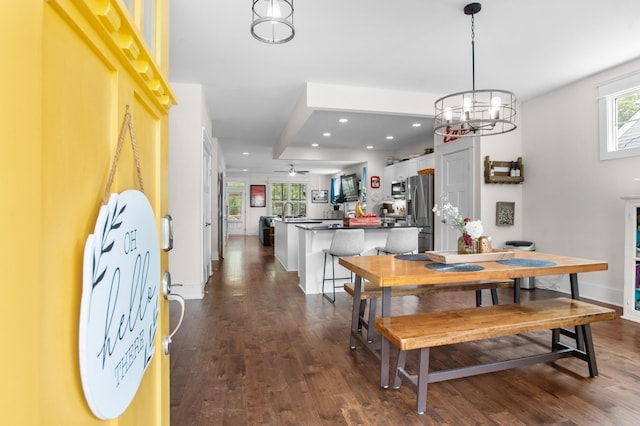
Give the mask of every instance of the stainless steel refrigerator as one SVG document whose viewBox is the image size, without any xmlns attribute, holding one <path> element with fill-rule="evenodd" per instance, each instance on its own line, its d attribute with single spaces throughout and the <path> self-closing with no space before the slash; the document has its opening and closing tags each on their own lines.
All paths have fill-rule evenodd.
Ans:
<svg viewBox="0 0 640 426">
<path fill-rule="evenodd" d="M 405 192 L 407 219 L 408 224 L 414 225 L 420 228 L 418 247 L 419 252 L 429 251 L 433 250 L 434 244 L 434 214 L 432 210 L 434 205 L 434 174 L 424 174 L 422 175 L 412 176 L 406 179 L 406 187 Z"/>
</svg>

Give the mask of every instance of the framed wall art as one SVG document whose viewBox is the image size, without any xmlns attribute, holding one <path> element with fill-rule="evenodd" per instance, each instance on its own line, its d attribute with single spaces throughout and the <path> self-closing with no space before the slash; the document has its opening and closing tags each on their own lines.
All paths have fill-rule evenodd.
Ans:
<svg viewBox="0 0 640 426">
<path fill-rule="evenodd" d="M 371 176 L 370 185 L 371 188 L 380 188 L 380 177 L 378 176 Z"/>
<path fill-rule="evenodd" d="M 311 191 L 312 203 L 327 203 L 328 201 L 328 190 L 313 190 Z"/>
<path fill-rule="evenodd" d="M 514 225 L 515 206 L 515 202 L 496 202 L 496 226 L 510 226 Z"/>
<path fill-rule="evenodd" d="M 266 185 L 250 185 L 250 207 L 266 207 Z"/>
</svg>

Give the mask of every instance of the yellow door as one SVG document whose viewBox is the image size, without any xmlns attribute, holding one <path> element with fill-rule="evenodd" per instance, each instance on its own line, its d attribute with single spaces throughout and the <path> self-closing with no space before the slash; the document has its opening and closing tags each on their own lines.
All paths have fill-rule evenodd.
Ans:
<svg viewBox="0 0 640 426">
<path fill-rule="evenodd" d="M 0 322 L 5 327 L 0 358 L 0 424 L 50 425 L 105 425 L 93 415 L 85 400 L 79 372 L 78 339 L 84 241 L 93 231 L 113 161 L 119 133 L 127 106 L 132 115 L 145 193 L 153 209 L 159 234 L 161 217 L 168 213 L 168 109 L 176 102 L 166 80 L 168 72 L 168 0 L 14 0 L 3 2 L 0 11 L 1 45 L 0 86 L 5 97 L 1 109 L 0 179 L 2 191 L 0 210 L 0 257 L 3 271 Z M 159 324 L 155 342 L 155 354 L 127 411 L 106 424 L 130 425 L 169 425 L 169 360 L 162 350 L 162 337 L 168 335 L 168 302 L 160 298 Z M 140 189 L 131 143 L 127 135 L 111 190 Z M 168 256 L 161 252 L 161 270 L 168 269 Z"/>
</svg>

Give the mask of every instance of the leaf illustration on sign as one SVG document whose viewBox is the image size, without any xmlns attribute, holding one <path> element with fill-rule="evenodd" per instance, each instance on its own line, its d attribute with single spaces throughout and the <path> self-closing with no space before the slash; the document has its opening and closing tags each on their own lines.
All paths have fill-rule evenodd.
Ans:
<svg viewBox="0 0 640 426">
<path fill-rule="evenodd" d="M 118 209 L 118 202 L 116 201 L 113 206 L 113 209 L 107 209 L 108 215 L 107 220 L 104 221 L 104 225 L 102 229 L 101 246 L 97 255 L 94 251 L 92 262 L 93 277 L 92 282 L 92 288 L 94 288 L 103 280 L 106 273 L 106 267 L 96 276 L 97 272 L 100 267 L 100 260 L 103 254 L 110 252 L 115 244 L 115 240 L 109 241 L 109 235 L 111 231 L 119 229 L 122 224 L 122 220 L 121 218 L 126 209 L 126 204 L 124 204 Z"/>
</svg>

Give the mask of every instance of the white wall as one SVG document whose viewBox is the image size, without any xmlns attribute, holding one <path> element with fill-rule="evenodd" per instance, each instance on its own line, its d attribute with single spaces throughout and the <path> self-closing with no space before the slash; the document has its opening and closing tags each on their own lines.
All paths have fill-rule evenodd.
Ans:
<svg viewBox="0 0 640 426">
<path fill-rule="evenodd" d="M 494 248 L 503 248 L 506 241 L 513 240 L 524 240 L 537 242 L 535 236 L 527 235 L 524 231 L 524 223 L 523 214 L 525 206 L 523 202 L 523 194 L 527 191 L 528 181 L 528 158 L 523 156 L 523 164 L 525 180 L 523 184 L 490 184 L 484 183 L 484 160 L 487 155 L 494 161 L 515 161 L 522 156 L 522 133 L 521 120 L 517 117 L 517 129 L 509 133 L 481 138 L 480 149 L 476 151 L 477 156 L 475 160 L 478 167 L 476 175 L 481 218 L 485 235 L 492 237 L 492 244 Z M 515 202 L 514 226 L 496 226 L 496 202 Z"/>
<path fill-rule="evenodd" d="M 581 274 L 580 279 L 581 294 L 586 297 L 621 305 L 623 298 L 623 248 L 624 204 L 619 196 L 640 193 L 640 183 L 632 179 L 640 175 L 640 157 L 603 161 L 599 160 L 599 137 L 597 99 L 597 85 L 605 81 L 640 69 L 640 59 L 587 78 L 523 104 L 522 128 L 523 160 L 526 166 L 526 176 L 524 186 L 524 235 L 536 241 L 537 248 L 541 251 L 607 261 L 609 265 L 609 271 Z M 569 283 L 564 278 L 556 283 L 566 289 Z"/>
<path fill-rule="evenodd" d="M 169 266 L 173 283 L 182 284 L 182 287 L 174 287 L 173 291 L 188 299 L 204 297 L 204 290 L 202 249 L 203 245 L 202 230 L 203 225 L 202 216 L 201 186 L 202 178 L 202 126 L 211 134 L 211 120 L 207 111 L 201 85 L 173 83 L 171 85 L 180 103 L 171 110 L 169 120 L 169 206 L 174 226 L 174 247 L 169 253 Z M 213 158 L 212 207 L 217 205 L 216 179 L 218 159 Z M 217 253 L 217 216 L 215 206 L 212 215 L 212 243 Z M 213 152 L 214 156 L 220 151 L 214 138 Z"/>
</svg>

